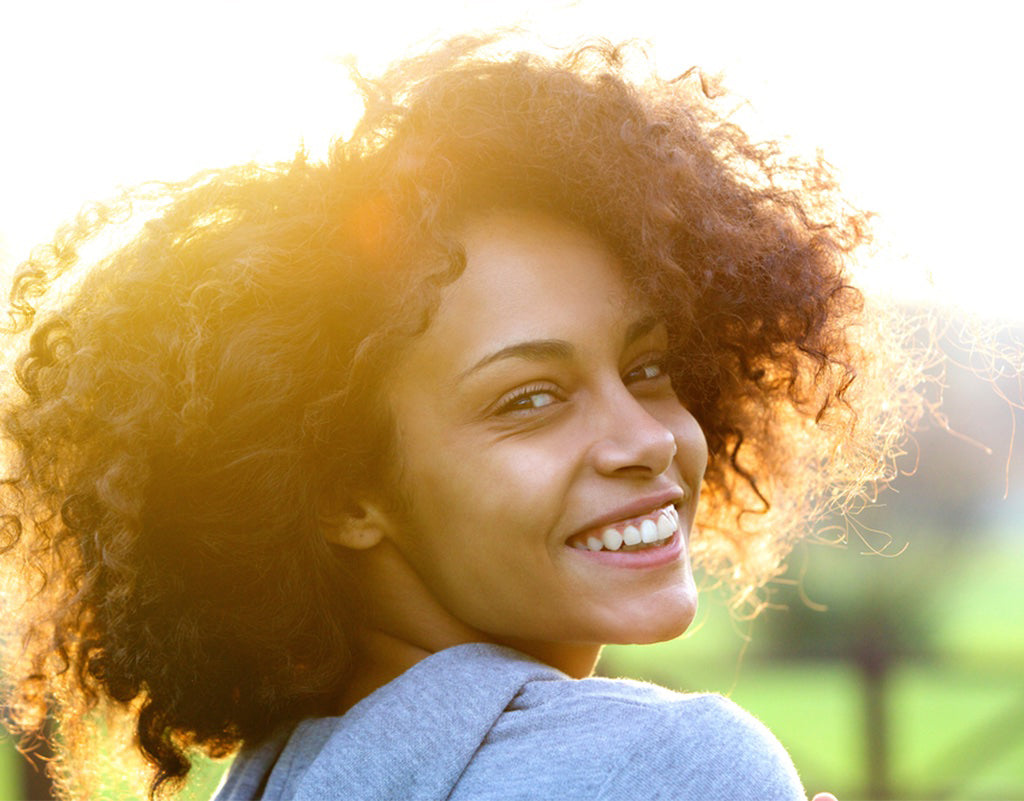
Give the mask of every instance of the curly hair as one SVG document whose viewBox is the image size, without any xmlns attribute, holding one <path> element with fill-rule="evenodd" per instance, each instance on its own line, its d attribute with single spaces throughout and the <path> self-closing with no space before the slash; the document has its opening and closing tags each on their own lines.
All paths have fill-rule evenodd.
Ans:
<svg viewBox="0 0 1024 801">
<path fill-rule="evenodd" d="M 327 712 L 352 669 L 347 645 L 355 614 L 341 599 L 346 577 L 319 528 L 318 513 L 383 476 L 398 447 L 381 397 L 384 368 L 429 322 L 444 287 L 458 278 L 466 259 L 455 234 L 460 217 L 486 207 L 529 207 L 580 225 L 600 236 L 669 321 L 672 385 L 703 427 L 711 452 L 693 550 L 697 561 L 749 603 L 752 591 L 774 575 L 791 543 L 821 513 L 855 504 L 889 473 L 907 414 L 881 414 L 861 294 L 847 282 L 848 257 L 868 239 L 868 216 L 843 205 L 826 164 L 785 159 L 774 144 L 755 144 L 717 112 L 714 94 L 699 73 L 635 84 L 624 80 L 624 50 L 597 42 L 551 61 L 532 54 L 488 58 L 482 41 L 460 39 L 372 80 L 353 76 L 365 97 L 365 115 L 350 139 L 335 144 L 328 161 L 207 171 L 182 184 L 149 184 L 112 203 L 91 207 L 19 268 L 11 294 L 10 346 L 19 350 L 2 414 L 7 450 L 2 529 L 9 581 L 20 581 L 19 650 L 11 656 L 10 717 L 30 731 L 56 706 L 69 749 L 97 703 L 129 710 L 139 748 L 154 768 L 151 794 L 181 786 L 194 749 L 220 756 L 293 720 Z M 82 269 L 78 249 L 142 203 L 150 217 L 130 241 Z M 910 372 L 888 388 L 894 411 L 915 386 Z"/>
</svg>

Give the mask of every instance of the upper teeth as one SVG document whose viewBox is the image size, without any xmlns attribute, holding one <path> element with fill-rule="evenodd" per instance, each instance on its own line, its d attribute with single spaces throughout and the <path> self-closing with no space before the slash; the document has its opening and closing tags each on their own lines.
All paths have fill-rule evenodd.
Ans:
<svg viewBox="0 0 1024 801">
<path fill-rule="evenodd" d="M 662 542 L 670 538 L 678 528 L 679 522 L 678 511 L 671 505 L 647 518 L 621 527 L 608 527 L 601 532 L 600 536 L 590 534 L 585 544 L 578 541 L 573 543 L 574 548 L 587 548 L 592 551 L 607 550 L 616 551 L 625 546 L 639 546 Z"/>
</svg>

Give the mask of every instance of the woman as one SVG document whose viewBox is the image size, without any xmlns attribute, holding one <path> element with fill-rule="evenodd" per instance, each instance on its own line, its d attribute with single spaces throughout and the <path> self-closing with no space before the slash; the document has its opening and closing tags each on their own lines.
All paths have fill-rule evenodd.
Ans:
<svg viewBox="0 0 1024 801">
<path fill-rule="evenodd" d="M 152 793 L 180 787 L 195 750 L 220 757 L 244 746 L 218 798 L 803 798 L 790 758 L 761 725 L 720 697 L 678 695 L 646 685 L 588 679 L 603 643 L 651 643 L 680 635 L 696 612 L 693 560 L 735 588 L 739 604 L 776 572 L 791 539 L 817 512 L 856 501 L 866 483 L 884 476 L 903 421 L 878 412 L 871 384 L 855 377 L 869 374 L 860 294 L 846 283 L 846 258 L 866 237 L 864 216 L 842 210 L 823 166 L 788 163 L 716 117 L 694 76 L 636 87 L 624 82 L 619 51 L 593 45 L 553 63 L 531 56 L 484 58 L 477 42 L 462 40 L 362 85 L 368 109 L 351 140 L 337 144 L 328 163 L 224 170 L 147 193 L 161 210 L 134 239 L 91 268 L 73 292 L 36 319 L 55 282 L 75 264 L 77 246 L 124 209 L 106 206 L 83 217 L 22 267 L 12 288 L 13 332 L 25 336 L 3 418 L 10 450 L 5 525 L 7 557 L 26 579 L 10 705 L 15 723 L 31 732 L 50 707 L 61 722 L 69 787 L 83 784 L 92 709 L 128 716 L 153 773 Z"/>
</svg>

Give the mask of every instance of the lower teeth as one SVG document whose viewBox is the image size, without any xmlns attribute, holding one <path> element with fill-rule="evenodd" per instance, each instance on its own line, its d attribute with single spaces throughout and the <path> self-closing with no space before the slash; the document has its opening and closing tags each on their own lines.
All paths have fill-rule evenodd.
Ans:
<svg viewBox="0 0 1024 801">
<path fill-rule="evenodd" d="M 659 540 L 652 543 L 641 543 L 634 545 L 624 545 L 620 547 L 619 551 L 636 551 L 664 545 L 667 540 Z"/>
</svg>

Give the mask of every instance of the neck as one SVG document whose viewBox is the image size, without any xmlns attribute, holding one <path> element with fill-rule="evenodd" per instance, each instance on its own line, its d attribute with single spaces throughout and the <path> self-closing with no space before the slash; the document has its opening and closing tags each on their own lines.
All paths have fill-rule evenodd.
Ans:
<svg viewBox="0 0 1024 801">
<path fill-rule="evenodd" d="M 374 629 L 363 629 L 358 635 L 354 643 L 354 669 L 338 700 L 338 713 L 343 713 L 367 696 L 399 676 L 418 662 L 430 655 L 431 651 L 399 637 Z"/>
<path fill-rule="evenodd" d="M 354 595 L 365 612 L 362 624 L 353 639 L 354 658 L 351 676 L 339 699 L 340 711 L 344 711 L 431 654 L 459 644 L 479 642 L 503 645 L 517 650 L 556 668 L 574 678 L 583 678 L 592 674 L 601 650 L 601 645 L 526 640 L 487 634 L 465 624 L 446 611 L 416 577 L 390 544 L 385 543 L 372 549 L 345 554 L 351 563 Z"/>
<path fill-rule="evenodd" d="M 512 638 L 499 638 L 492 641 L 519 651 L 551 666 L 576 679 L 585 678 L 593 674 L 602 649 L 602 645 L 551 642 L 525 641 Z"/>
</svg>

